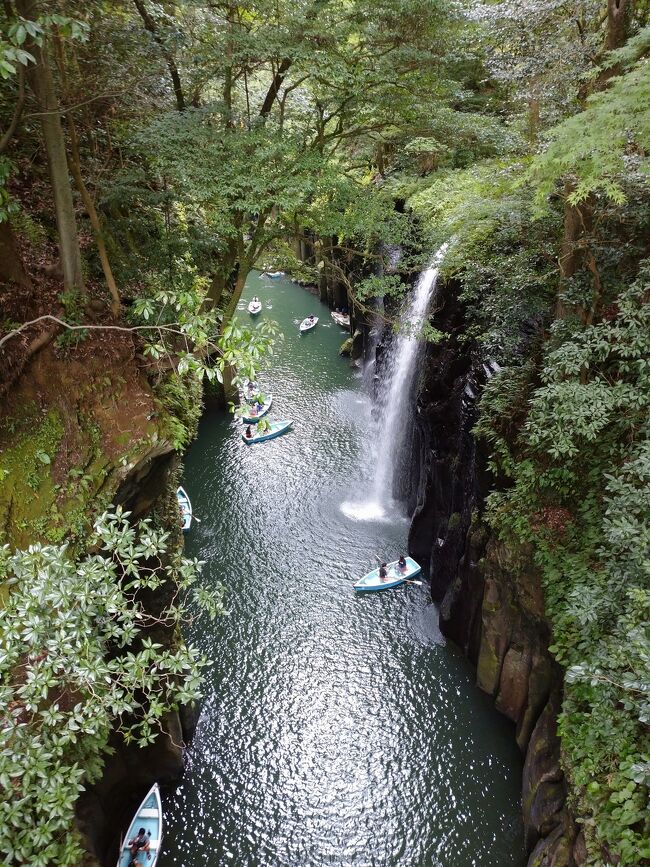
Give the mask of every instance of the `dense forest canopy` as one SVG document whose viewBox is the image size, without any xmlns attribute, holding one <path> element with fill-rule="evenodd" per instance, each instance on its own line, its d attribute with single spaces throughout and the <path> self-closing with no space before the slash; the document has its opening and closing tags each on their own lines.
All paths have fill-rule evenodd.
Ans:
<svg viewBox="0 0 650 867">
<path fill-rule="evenodd" d="M 543 577 L 555 657 L 567 672 L 560 731 L 573 812 L 583 826 L 588 863 L 638 864 L 650 858 L 648 827 L 650 660 L 648 559 L 650 547 L 649 359 L 650 223 L 650 27 L 646 0 L 506 0 L 488 3 L 427 0 L 182 0 L 173 4 L 148 0 L 5 0 L 0 13 L 0 282 L 19 288 L 0 321 L 0 387 L 8 390 L 29 359 L 54 338 L 65 353 L 98 328 L 137 329 L 152 380 L 170 392 L 169 376 L 221 376 L 230 368 L 252 377 L 273 331 L 244 329 L 231 321 L 247 277 L 253 267 L 281 267 L 311 281 L 325 274 L 343 283 L 360 312 L 374 296 L 399 295 L 435 248 L 454 237 L 443 271 L 457 282 L 467 314 L 466 340 L 484 359 L 495 358 L 503 369 L 486 386 L 476 433 L 488 444 L 495 487 L 485 514 L 495 533 L 515 549 L 531 554 Z M 124 711 L 113 695 L 102 704 L 102 728 L 80 746 L 75 736 L 55 743 L 59 791 L 44 801 L 34 781 L 44 772 L 29 740 L 12 670 L 20 656 L 3 644 L 3 703 L 18 709 L 2 734 L 9 756 L 19 747 L 34 758 L 34 778 L 21 783 L 18 765 L 0 763 L 1 785 L 23 787 L 20 804 L 5 802 L 0 813 L 0 848 L 10 863 L 75 864 L 77 841 L 66 834 L 80 787 L 97 774 L 110 726 Z M 0 566 L 6 575 L 59 574 L 66 553 L 45 554 L 46 565 L 20 563 L 6 552 Z M 404 250 L 397 276 L 388 265 L 396 244 Z M 119 548 L 114 523 L 98 527 Z M 15 624 L 28 603 L 16 598 Z M 97 654 L 107 639 L 101 631 L 95 635 Z M 84 730 L 85 709 L 74 724 Z"/>
</svg>

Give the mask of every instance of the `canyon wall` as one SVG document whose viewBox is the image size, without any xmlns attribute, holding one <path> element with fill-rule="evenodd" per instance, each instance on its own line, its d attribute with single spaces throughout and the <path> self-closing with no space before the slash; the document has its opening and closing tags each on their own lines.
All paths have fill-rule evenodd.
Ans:
<svg viewBox="0 0 650 867">
<path fill-rule="evenodd" d="M 73 351 L 63 351 L 52 342 L 32 357 L 23 358 L 16 352 L 17 363 L 11 368 L 10 386 L 0 395 L 0 540 L 17 549 L 38 542 L 57 544 L 68 539 L 73 551 L 83 551 L 92 518 L 112 503 L 130 511 L 135 521 L 154 511 L 181 544 L 178 506 L 175 494 L 178 454 L 169 436 L 176 417 L 152 387 L 130 335 L 91 336 Z M 120 835 L 124 834 L 141 799 L 154 782 L 178 780 L 183 768 L 183 746 L 193 734 L 195 711 L 183 709 L 167 713 L 160 736 L 146 749 L 125 745 L 122 739 L 114 736 L 101 780 L 87 788 L 77 804 L 77 824 L 88 852 L 87 865 L 115 865 Z M 149 613 L 157 615 L 165 605 L 170 588 L 151 592 L 142 601 Z M 150 637 L 166 646 L 180 640 L 173 630 L 159 626 L 147 630 Z"/>
<path fill-rule="evenodd" d="M 584 862 L 584 844 L 567 806 L 567 787 L 560 763 L 560 747 L 556 723 L 562 696 L 562 673 L 548 652 L 551 627 L 545 616 L 542 584 L 529 552 L 508 550 L 491 532 L 482 519 L 484 499 L 496 482 L 486 470 L 486 456 L 471 432 L 478 414 L 477 402 L 483 384 L 498 366 L 480 361 L 475 347 L 460 338 L 465 332 L 464 309 L 457 299 L 458 287 L 451 282 L 441 289 L 433 325 L 447 335 L 442 342 L 428 347 L 422 365 L 411 461 L 410 507 L 413 514 L 408 551 L 430 571 L 432 597 L 439 607 L 441 632 L 460 646 L 477 668 L 477 684 L 494 698 L 496 707 L 516 724 L 516 740 L 525 757 L 522 784 L 522 806 L 529 867 L 570 867 Z"/>
</svg>

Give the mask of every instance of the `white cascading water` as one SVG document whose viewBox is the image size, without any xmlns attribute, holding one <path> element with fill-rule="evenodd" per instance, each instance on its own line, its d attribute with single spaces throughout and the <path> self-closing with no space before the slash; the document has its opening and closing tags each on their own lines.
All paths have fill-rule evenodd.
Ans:
<svg viewBox="0 0 650 867">
<path fill-rule="evenodd" d="M 420 276 L 415 287 L 407 310 L 401 319 L 402 331 L 393 342 L 385 366 L 384 379 L 379 402 L 380 408 L 376 453 L 375 475 L 373 493 L 376 501 L 386 498 L 392 499 L 394 473 L 402 447 L 406 431 L 404 422 L 409 416 L 408 406 L 420 343 L 418 337 L 436 288 L 440 266 L 448 247 L 446 243 L 438 250 L 429 266 Z"/>
<path fill-rule="evenodd" d="M 393 490 L 395 471 L 398 465 L 407 429 L 406 420 L 410 419 L 409 403 L 420 343 L 418 337 L 435 293 L 439 269 L 449 245 L 445 243 L 435 254 L 428 268 L 420 275 L 400 322 L 402 330 L 394 340 L 383 368 L 383 376 L 378 395 L 379 417 L 373 464 L 374 480 L 368 503 L 343 503 L 342 510 L 348 515 L 359 520 L 370 520 L 385 517 L 388 505 L 393 501 Z"/>
</svg>

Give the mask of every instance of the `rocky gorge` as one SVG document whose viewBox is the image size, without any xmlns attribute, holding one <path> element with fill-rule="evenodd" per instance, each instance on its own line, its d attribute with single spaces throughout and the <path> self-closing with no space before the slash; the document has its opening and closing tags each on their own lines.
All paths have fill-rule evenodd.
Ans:
<svg viewBox="0 0 650 867">
<path fill-rule="evenodd" d="M 475 345 L 461 338 L 466 324 L 463 304 L 458 301 L 459 284 L 449 280 L 441 290 L 432 324 L 445 334 L 443 340 L 427 348 L 422 366 L 411 451 L 411 466 L 406 491 L 412 516 L 409 538 L 410 553 L 429 568 L 432 597 L 439 607 L 441 629 L 475 665 L 478 686 L 494 698 L 496 708 L 514 722 L 516 740 L 525 758 L 522 782 L 522 807 L 529 867 L 571 867 L 585 860 L 584 844 L 567 802 L 567 785 L 560 763 L 560 745 L 556 723 L 562 697 L 562 671 L 549 652 L 552 626 L 545 613 L 544 596 L 539 570 L 533 564 L 530 551 L 510 549 L 496 538 L 483 519 L 486 495 L 500 482 L 489 473 L 485 446 L 474 434 L 482 388 L 497 366 L 482 361 Z"/>
</svg>

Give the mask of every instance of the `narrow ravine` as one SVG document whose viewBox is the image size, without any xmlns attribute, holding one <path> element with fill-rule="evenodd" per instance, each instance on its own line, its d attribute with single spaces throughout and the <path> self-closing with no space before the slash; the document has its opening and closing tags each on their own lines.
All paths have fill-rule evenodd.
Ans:
<svg viewBox="0 0 650 867">
<path fill-rule="evenodd" d="M 273 418 L 294 418 L 294 431 L 270 443 L 248 447 L 240 440 L 240 424 L 220 413 L 207 412 L 186 460 L 185 483 L 201 521 L 186 539 L 187 553 L 205 560 L 204 581 L 225 583 L 230 614 L 211 627 L 197 627 L 190 636 L 213 661 L 208 671 L 203 709 L 182 782 L 164 797 L 167 829 L 160 867 L 206 865 L 414 865 L 520 867 L 525 862 L 520 817 L 521 762 L 510 725 L 493 709 L 491 699 L 476 689 L 470 665 L 440 635 L 426 585 L 356 599 L 352 579 L 406 548 L 407 518 L 390 509 L 382 520 L 354 520 L 341 509 L 369 485 L 371 410 L 360 376 L 336 353 L 345 334 L 333 323 L 326 308 L 304 290 L 285 279 L 274 281 L 251 275 L 244 300 L 257 293 L 265 305 L 262 316 L 276 320 L 285 336 L 262 383 L 274 396 Z M 314 332 L 299 336 L 297 322 L 312 311 L 322 318 Z"/>
</svg>

